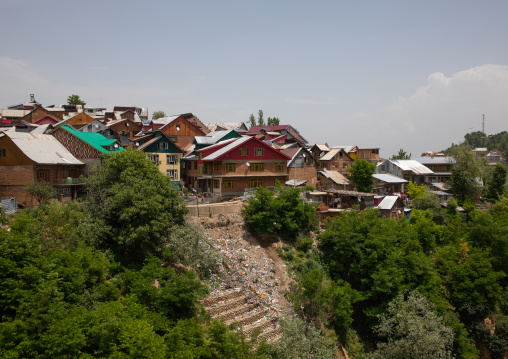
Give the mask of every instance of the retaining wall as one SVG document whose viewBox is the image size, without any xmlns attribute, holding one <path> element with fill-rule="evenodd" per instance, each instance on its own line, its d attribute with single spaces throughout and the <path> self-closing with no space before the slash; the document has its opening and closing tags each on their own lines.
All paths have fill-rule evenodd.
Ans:
<svg viewBox="0 0 508 359">
<path fill-rule="evenodd" d="M 244 203 L 243 201 L 236 201 L 232 202 L 227 202 L 211 204 L 187 205 L 189 211 L 189 215 L 195 217 L 216 217 L 222 214 L 222 215 L 238 213 L 242 210 Z"/>
</svg>

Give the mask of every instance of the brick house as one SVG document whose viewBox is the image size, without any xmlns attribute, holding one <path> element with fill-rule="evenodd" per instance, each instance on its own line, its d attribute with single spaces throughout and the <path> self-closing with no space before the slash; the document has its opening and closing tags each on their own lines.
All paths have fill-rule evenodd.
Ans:
<svg viewBox="0 0 508 359">
<path fill-rule="evenodd" d="M 25 190 L 26 185 L 38 181 L 43 181 L 53 186 L 58 192 L 58 198 L 62 201 L 74 199 L 78 196 L 78 192 L 82 187 L 79 177 L 83 172 L 84 164 L 74 156 L 53 136 L 37 133 L 16 132 L 14 128 L 0 133 L 0 197 L 17 198 L 19 206 L 24 207 L 35 204 L 33 199 Z"/>
<path fill-rule="evenodd" d="M 292 159 L 278 150 L 251 136 L 245 136 L 240 138 L 224 141 L 197 151 L 198 157 L 198 184 L 201 191 L 211 192 L 222 195 L 236 196 L 242 195 L 247 188 L 267 187 L 274 186 L 278 182 L 285 183 L 288 177 L 287 168 L 287 161 Z"/>
<path fill-rule="evenodd" d="M 324 155 L 318 159 L 319 165 L 319 169 L 322 171 L 326 170 L 331 171 L 336 171 L 345 176 L 349 178 L 350 174 L 347 170 L 352 167 L 353 159 L 341 148 L 333 148 Z"/>
</svg>

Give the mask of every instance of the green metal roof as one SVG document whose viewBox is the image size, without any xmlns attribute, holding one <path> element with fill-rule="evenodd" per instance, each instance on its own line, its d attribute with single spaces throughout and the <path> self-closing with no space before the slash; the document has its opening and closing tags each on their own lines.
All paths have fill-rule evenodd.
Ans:
<svg viewBox="0 0 508 359">
<path fill-rule="evenodd" d="M 83 141 L 89 144 L 98 150 L 103 153 L 111 153 L 119 151 L 124 151 L 124 149 L 119 146 L 118 150 L 108 150 L 109 146 L 110 146 L 117 141 L 114 139 L 109 139 L 102 135 L 98 133 L 88 132 L 83 132 L 76 130 L 69 126 L 65 125 L 61 127 L 63 128 Z"/>
</svg>

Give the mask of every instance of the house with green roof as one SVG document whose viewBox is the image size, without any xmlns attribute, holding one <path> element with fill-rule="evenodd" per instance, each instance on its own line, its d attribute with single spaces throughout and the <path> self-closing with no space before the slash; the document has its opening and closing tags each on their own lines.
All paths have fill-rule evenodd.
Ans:
<svg viewBox="0 0 508 359">
<path fill-rule="evenodd" d="M 50 133 L 52 135 L 72 154 L 86 165 L 85 168 L 85 173 L 88 173 L 92 169 L 94 165 L 100 163 L 104 154 L 119 152 L 124 151 L 119 142 L 115 139 L 109 139 L 99 133 L 87 132 L 82 132 L 75 129 L 71 126 L 65 125 L 57 128 Z"/>
</svg>

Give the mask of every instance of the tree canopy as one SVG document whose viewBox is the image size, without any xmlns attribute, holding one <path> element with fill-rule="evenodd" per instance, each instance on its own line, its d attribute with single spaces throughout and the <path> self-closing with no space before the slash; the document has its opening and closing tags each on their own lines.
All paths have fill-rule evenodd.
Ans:
<svg viewBox="0 0 508 359">
<path fill-rule="evenodd" d="M 169 228 L 175 225 L 182 225 L 187 209 L 183 204 L 176 189 L 170 185 L 169 179 L 161 173 L 152 161 L 148 160 L 142 151 L 123 151 L 105 157 L 102 165 L 95 168 L 87 179 L 88 197 L 87 205 L 90 212 L 97 246 L 104 249 L 109 249 L 118 254 L 127 257 L 134 255 L 142 257 L 148 253 L 157 253 L 161 251 L 161 237 L 166 234 Z"/>
<path fill-rule="evenodd" d="M 87 104 L 82 100 L 81 100 L 79 95 L 71 94 L 73 95 L 68 96 L 67 101 L 68 104 L 73 105 L 80 105 L 84 107 Z"/>
<path fill-rule="evenodd" d="M 372 164 L 365 160 L 361 159 L 357 159 L 353 164 L 348 170 L 351 174 L 351 178 L 355 185 L 358 191 L 363 192 L 370 192 L 374 183 L 374 180 L 372 176 L 376 169 L 376 165 Z"/>
<path fill-rule="evenodd" d="M 401 160 L 409 160 L 411 159 L 411 155 L 409 152 L 409 154 L 404 150 L 401 147 L 398 152 L 397 154 L 392 156 L 392 159 Z"/>
<path fill-rule="evenodd" d="M 156 111 L 154 112 L 153 112 L 152 116 L 152 120 L 154 120 L 164 117 L 166 117 L 166 115 L 164 111 Z"/>
</svg>

